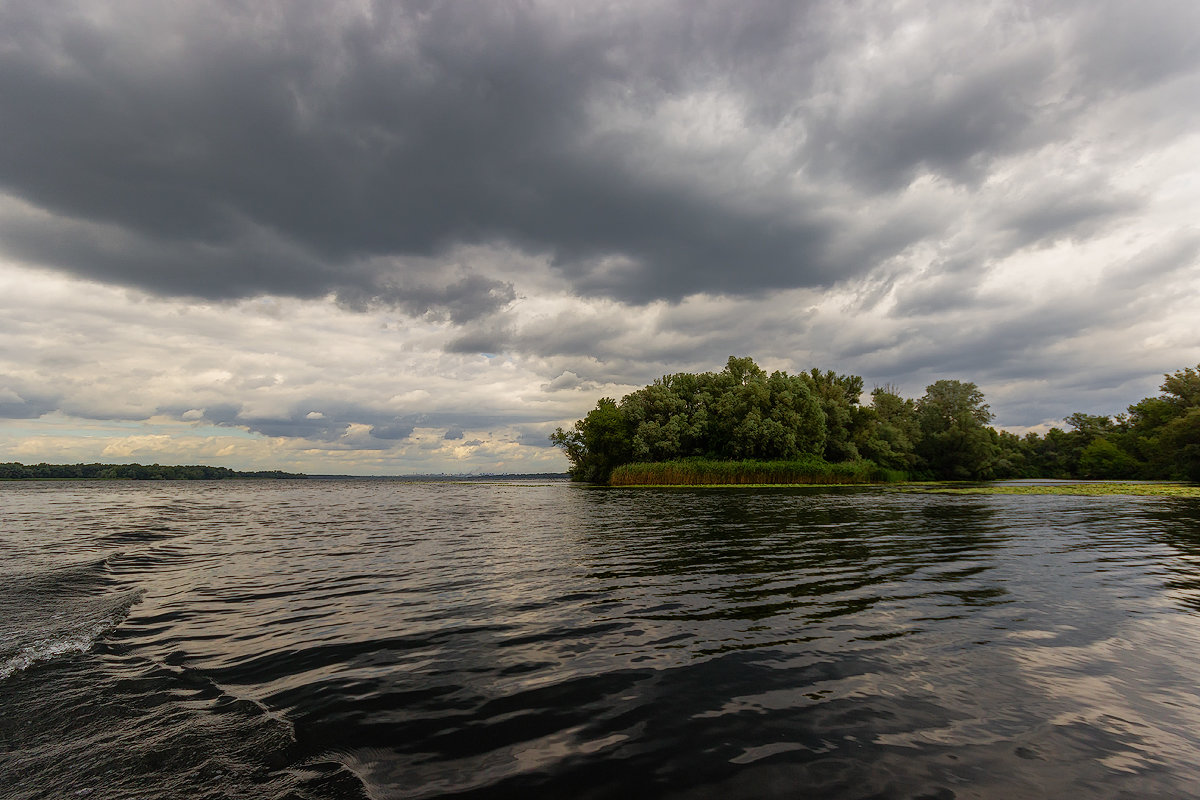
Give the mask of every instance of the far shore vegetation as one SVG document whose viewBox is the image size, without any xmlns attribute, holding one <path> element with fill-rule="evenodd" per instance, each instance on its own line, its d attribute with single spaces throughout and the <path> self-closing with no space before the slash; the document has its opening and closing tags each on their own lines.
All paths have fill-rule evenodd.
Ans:
<svg viewBox="0 0 1200 800">
<path fill-rule="evenodd" d="M 0 480 L 73 479 L 150 480 L 211 480 L 234 479 L 294 479 L 308 477 L 304 475 L 275 470 L 257 471 L 238 471 L 227 468 L 198 465 L 120 464 L 51 464 L 41 463 L 32 465 L 10 462 L 0 464 Z"/>
<path fill-rule="evenodd" d="M 1160 396 L 1144 398 L 1113 417 L 1074 412 L 1065 418 L 1069 428 L 1021 436 L 991 427 L 993 415 L 975 383 L 944 379 L 929 385 L 921 398 L 904 398 L 891 386 L 875 387 L 863 404 L 863 378 L 815 369 L 792 376 L 779 370 L 769 375 L 750 358 L 730 357 L 722 372 L 669 374 L 619 400 L 604 398 L 569 430 L 557 429 L 549 438 L 567 454 L 573 480 L 624 486 L 701 485 L 859 484 L 910 481 L 980 481 L 1021 478 L 1123 481 L 1200 481 L 1200 366 L 1165 375 Z"/>
</svg>

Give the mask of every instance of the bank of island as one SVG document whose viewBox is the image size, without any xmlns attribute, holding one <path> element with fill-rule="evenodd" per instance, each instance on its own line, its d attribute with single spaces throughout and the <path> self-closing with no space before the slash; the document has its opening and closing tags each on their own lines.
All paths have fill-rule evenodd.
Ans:
<svg viewBox="0 0 1200 800">
<path fill-rule="evenodd" d="M 1144 398 L 1113 417 L 1074 413 L 1065 418 L 1070 428 L 1019 436 L 990 426 L 993 415 L 975 383 L 946 379 L 930 384 L 921 398 L 904 398 L 891 386 L 874 387 L 865 404 L 863 378 L 817 369 L 794 375 L 779 371 L 768 374 L 749 357 L 731 357 L 721 372 L 669 374 L 619 400 L 604 398 L 569 430 L 557 429 L 549 439 L 567 455 L 573 480 L 614 485 L 719 485 L 846 484 L 911 481 L 974 481 L 1017 478 L 1200 481 L 1200 366 L 1165 375 L 1160 396 Z"/>
</svg>

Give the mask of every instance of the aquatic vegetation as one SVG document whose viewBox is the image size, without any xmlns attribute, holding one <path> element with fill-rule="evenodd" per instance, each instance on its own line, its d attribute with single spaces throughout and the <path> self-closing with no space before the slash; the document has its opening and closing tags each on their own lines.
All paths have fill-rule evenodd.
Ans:
<svg viewBox="0 0 1200 800">
<path fill-rule="evenodd" d="M 626 464 L 614 468 L 610 478 L 610 486 L 707 486 L 728 485 L 747 486 L 864 484 L 888 480 L 889 474 L 867 461 L 846 462 L 833 464 L 818 458 L 795 460 L 757 461 L 753 460 L 725 461 L 705 459 L 694 459 Z"/>
<path fill-rule="evenodd" d="M 938 484 L 910 484 L 894 487 L 897 491 L 927 493 L 970 495 L 1058 495 L 1091 496 L 1116 495 L 1127 496 L 1158 496 L 1200 498 L 1200 486 L 1174 483 L 1128 482 L 1088 482 L 1084 483 L 1010 484 L 984 484 L 969 486 Z"/>
</svg>

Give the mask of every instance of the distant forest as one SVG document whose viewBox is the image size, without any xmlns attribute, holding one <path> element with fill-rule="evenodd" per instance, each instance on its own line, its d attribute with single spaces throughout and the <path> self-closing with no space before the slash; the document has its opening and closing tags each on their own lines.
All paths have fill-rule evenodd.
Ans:
<svg viewBox="0 0 1200 800">
<path fill-rule="evenodd" d="M 303 478 L 307 476 L 274 470 L 266 471 L 240 472 L 228 468 L 196 465 L 174 466 L 130 464 L 126 465 L 110 464 L 86 464 L 58 465 L 41 463 L 33 465 L 11 463 L 0 463 L 0 480 L 43 479 L 117 479 L 140 480 L 195 480 L 244 479 L 276 479 Z"/>
<path fill-rule="evenodd" d="M 627 464 L 690 461 L 814 461 L 858 464 L 880 480 L 976 480 L 1019 478 L 1200 480 L 1200 366 L 1165 375 L 1160 396 L 1144 398 L 1116 416 L 1096 416 L 1078 412 L 1065 417 L 1070 430 L 1056 429 L 1022 436 L 990 427 L 993 415 L 975 383 L 939 379 L 918 399 L 903 398 L 891 385 L 873 388 L 868 405 L 861 404 L 863 378 L 815 369 L 793 376 L 779 370 L 769 375 L 750 358 L 730 357 L 722 372 L 669 374 L 617 401 L 606 397 L 570 430 L 557 429 L 549 438 L 568 455 L 572 479 L 606 483 L 615 469 Z"/>
</svg>

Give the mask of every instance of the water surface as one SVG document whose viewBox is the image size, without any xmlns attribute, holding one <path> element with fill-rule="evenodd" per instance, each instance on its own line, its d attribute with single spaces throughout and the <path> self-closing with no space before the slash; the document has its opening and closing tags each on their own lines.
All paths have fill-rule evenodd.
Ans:
<svg viewBox="0 0 1200 800">
<path fill-rule="evenodd" d="M 355 480 L 191 483 L 44 482 L 0 484 L 0 782 L 11 797 L 195 798 L 674 797 L 836 798 L 1189 797 L 1200 783 L 1200 571 L 1200 502 L 1167 498 L 913 495 L 880 489 L 604 490 L 559 483 L 437 484 Z"/>
</svg>

